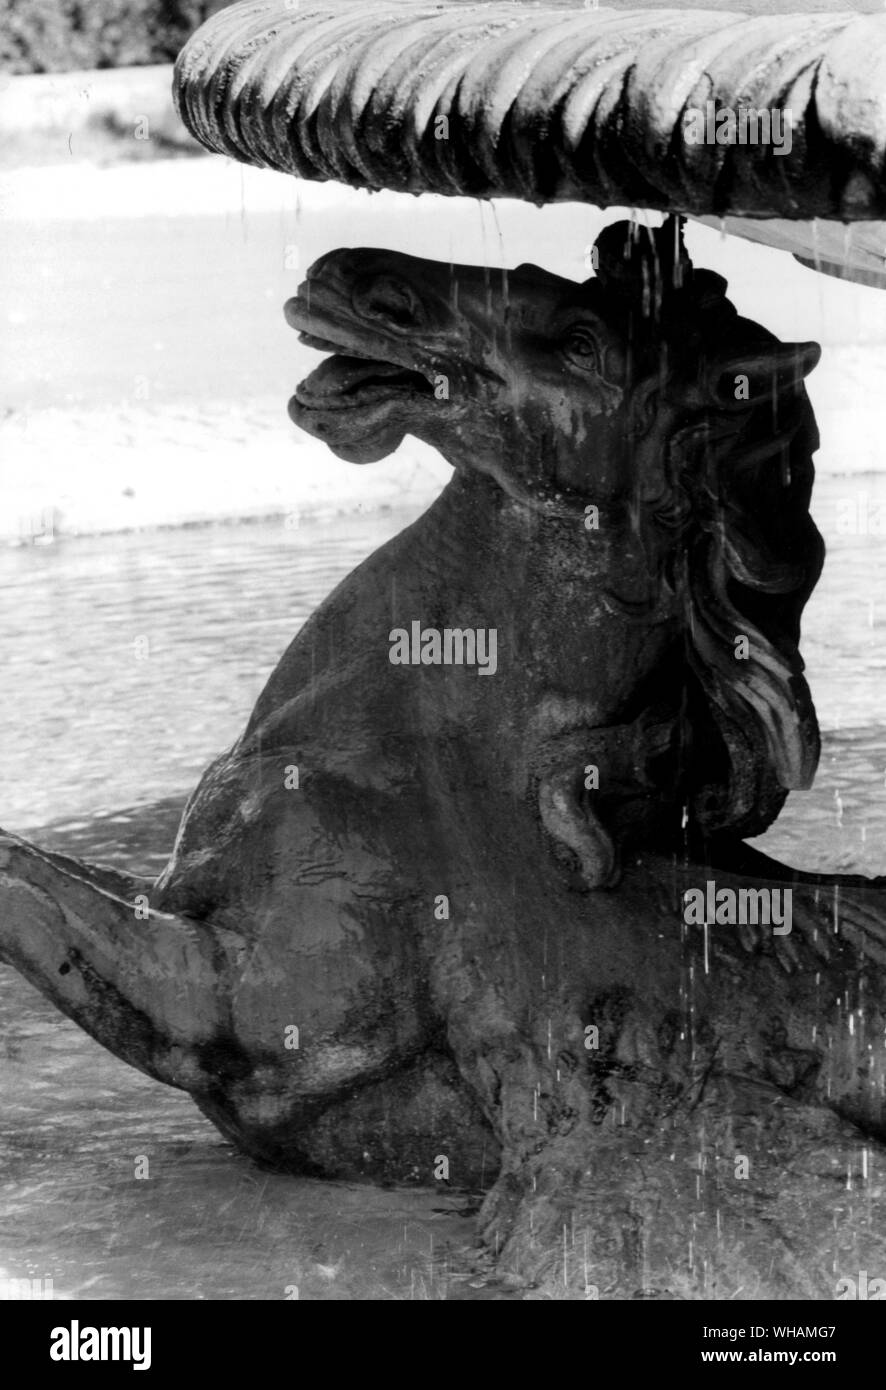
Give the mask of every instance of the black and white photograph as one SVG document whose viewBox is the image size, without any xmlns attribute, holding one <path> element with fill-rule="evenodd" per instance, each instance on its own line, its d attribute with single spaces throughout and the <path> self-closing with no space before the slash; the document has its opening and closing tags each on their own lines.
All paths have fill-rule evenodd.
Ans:
<svg viewBox="0 0 886 1390">
<path fill-rule="evenodd" d="M 671 1320 L 685 1363 L 823 1364 L 841 1372 L 843 1304 L 886 1300 L 886 10 L 880 0 L 729 0 L 0 0 L 0 361 L 0 826 L 0 1296 L 9 1330 L 38 1304 L 46 1332 L 21 1337 L 31 1367 L 119 1361 L 119 1371 L 162 1369 L 170 1305 L 222 1304 L 213 1327 L 273 1302 L 273 1327 L 308 1328 L 298 1302 L 576 1302 L 630 1306 L 630 1338 Z M 622 1326 L 623 1306 L 581 1318 L 591 1337 Z"/>
</svg>

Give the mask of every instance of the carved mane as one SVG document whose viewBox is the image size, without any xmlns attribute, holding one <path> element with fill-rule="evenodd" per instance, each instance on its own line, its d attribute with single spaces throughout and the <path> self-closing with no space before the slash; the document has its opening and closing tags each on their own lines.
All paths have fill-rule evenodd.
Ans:
<svg viewBox="0 0 886 1390">
<path fill-rule="evenodd" d="M 808 512 L 818 431 L 802 381 L 820 357 L 816 344 L 782 344 L 764 328 L 736 314 L 721 276 L 693 267 L 684 246 L 681 220 L 671 218 L 655 233 L 625 222 L 607 228 L 598 239 L 599 277 L 626 316 L 629 347 L 628 400 L 635 400 L 642 434 L 653 415 L 664 433 L 656 452 L 662 475 L 657 494 L 641 508 L 640 524 L 659 560 L 660 579 L 679 601 L 685 623 L 682 787 L 691 823 L 706 835 L 723 832 L 742 837 L 761 833 L 779 813 L 789 790 L 811 785 L 820 752 L 818 725 L 798 648 L 801 612 L 821 572 L 825 546 Z"/>
</svg>

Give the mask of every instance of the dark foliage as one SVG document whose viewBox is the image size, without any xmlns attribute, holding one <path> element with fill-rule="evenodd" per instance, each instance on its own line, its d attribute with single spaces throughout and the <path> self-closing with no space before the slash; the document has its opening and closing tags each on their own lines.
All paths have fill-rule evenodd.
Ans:
<svg viewBox="0 0 886 1390">
<path fill-rule="evenodd" d="M 228 0 L 0 0 L 0 64 L 9 73 L 40 73 L 172 62 L 188 36 L 211 14 L 224 7 Z"/>
</svg>

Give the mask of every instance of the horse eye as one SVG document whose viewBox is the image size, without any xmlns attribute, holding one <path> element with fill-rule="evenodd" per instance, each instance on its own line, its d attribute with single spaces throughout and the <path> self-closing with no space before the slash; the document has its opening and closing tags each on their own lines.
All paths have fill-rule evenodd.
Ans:
<svg viewBox="0 0 886 1390">
<path fill-rule="evenodd" d="M 582 366 L 596 366 L 598 362 L 598 348 L 595 337 L 588 329 L 579 327 L 571 330 L 567 335 L 563 344 L 565 352 Z"/>
</svg>

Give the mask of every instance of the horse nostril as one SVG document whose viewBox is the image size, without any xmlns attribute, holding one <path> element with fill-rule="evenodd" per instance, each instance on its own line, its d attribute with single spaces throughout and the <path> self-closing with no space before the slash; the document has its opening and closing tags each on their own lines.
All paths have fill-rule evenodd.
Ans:
<svg viewBox="0 0 886 1390">
<path fill-rule="evenodd" d="M 363 317 L 382 321 L 397 328 L 416 328 L 421 320 L 421 308 L 419 298 L 408 283 L 401 279 L 386 275 L 378 275 L 364 280 L 356 285 L 353 292 L 353 304 L 356 311 Z"/>
</svg>

